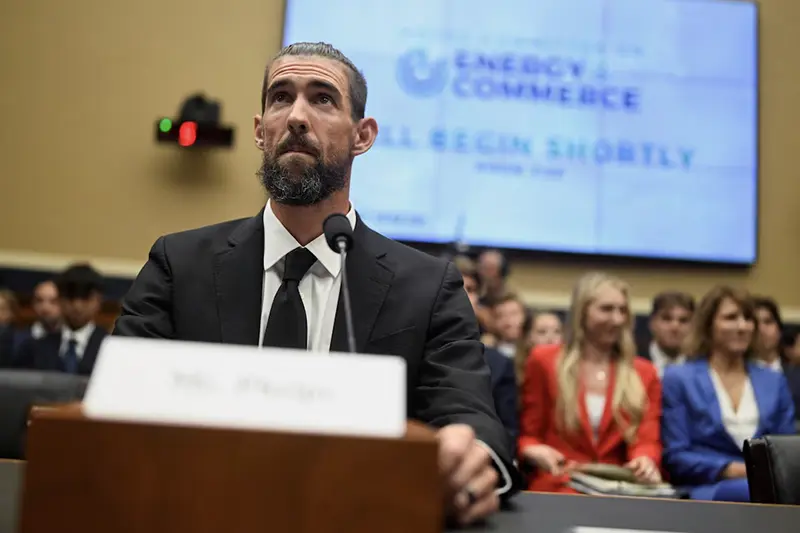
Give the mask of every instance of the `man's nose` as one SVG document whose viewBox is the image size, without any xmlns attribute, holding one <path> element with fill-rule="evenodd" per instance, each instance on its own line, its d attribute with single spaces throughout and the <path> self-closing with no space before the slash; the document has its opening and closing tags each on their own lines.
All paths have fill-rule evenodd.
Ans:
<svg viewBox="0 0 800 533">
<path fill-rule="evenodd" d="M 298 99 L 294 104 L 288 120 L 288 128 L 293 135 L 300 136 L 306 134 L 309 128 L 307 108 L 306 104 L 302 100 Z"/>
</svg>

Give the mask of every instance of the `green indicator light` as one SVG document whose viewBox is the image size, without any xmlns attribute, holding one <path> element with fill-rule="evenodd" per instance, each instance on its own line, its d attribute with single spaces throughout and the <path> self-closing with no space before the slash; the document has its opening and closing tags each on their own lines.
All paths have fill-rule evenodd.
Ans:
<svg viewBox="0 0 800 533">
<path fill-rule="evenodd" d="M 172 127 L 172 121 L 168 118 L 163 118 L 159 123 L 159 128 L 161 132 L 166 133 L 170 131 Z"/>
</svg>

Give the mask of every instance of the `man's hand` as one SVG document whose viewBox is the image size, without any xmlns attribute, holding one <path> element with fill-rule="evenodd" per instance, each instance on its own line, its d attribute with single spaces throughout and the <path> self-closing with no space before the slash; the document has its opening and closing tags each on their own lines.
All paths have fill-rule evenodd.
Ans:
<svg viewBox="0 0 800 533">
<path fill-rule="evenodd" d="M 461 424 L 453 424 L 440 429 L 437 434 L 439 445 L 439 469 L 445 483 L 445 500 L 449 517 L 455 519 L 460 525 L 467 525 L 486 517 L 499 509 L 499 498 L 496 492 L 498 481 L 498 476 L 488 452 L 475 438 L 474 431 L 469 426 Z"/>
</svg>

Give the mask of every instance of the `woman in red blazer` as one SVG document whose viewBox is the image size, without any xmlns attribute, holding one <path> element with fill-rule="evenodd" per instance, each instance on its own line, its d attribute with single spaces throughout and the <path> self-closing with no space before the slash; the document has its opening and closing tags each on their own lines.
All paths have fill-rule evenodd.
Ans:
<svg viewBox="0 0 800 533">
<path fill-rule="evenodd" d="M 660 466 L 662 447 L 660 440 L 661 389 L 655 367 L 648 361 L 636 356 L 627 285 L 619 279 L 600 273 L 590 273 L 581 278 L 575 289 L 571 303 L 568 328 L 564 345 L 539 346 L 533 349 L 527 363 L 522 395 L 521 431 L 518 443 L 521 458 L 536 467 L 528 490 L 544 492 L 575 492 L 567 485 L 570 468 L 587 463 L 603 463 L 624 466 L 632 470 L 641 481 L 654 483 L 661 481 Z"/>
</svg>

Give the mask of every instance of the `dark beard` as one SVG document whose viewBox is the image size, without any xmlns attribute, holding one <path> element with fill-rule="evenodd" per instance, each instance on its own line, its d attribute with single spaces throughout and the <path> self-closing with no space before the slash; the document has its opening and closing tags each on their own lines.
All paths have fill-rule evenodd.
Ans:
<svg viewBox="0 0 800 533">
<path fill-rule="evenodd" d="M 270 157 L 264 152 L 262 165 L 257 174 L 261 183 L 270 196 L 271 200 L 281 204 L 300 206 L 307 206 L 316 204 L 330 197 L 333 193 L 344 189 L 346 185 L 349 162 L 345 159 L 333 164 L 326 164 L 318 157 L 315 165 L 304 169 L 300 175 L 294 175 L 286 168 L 280 165 L 276 158 Z"/>
</svg>

